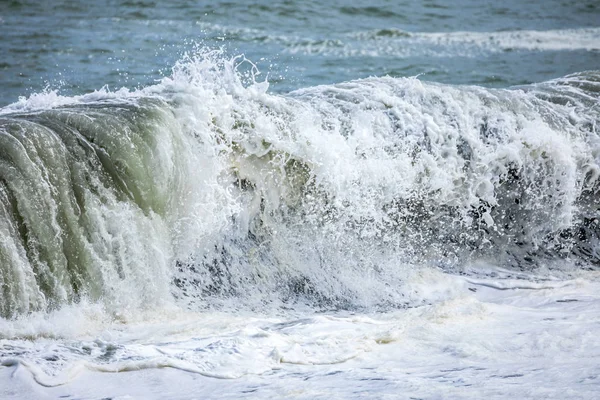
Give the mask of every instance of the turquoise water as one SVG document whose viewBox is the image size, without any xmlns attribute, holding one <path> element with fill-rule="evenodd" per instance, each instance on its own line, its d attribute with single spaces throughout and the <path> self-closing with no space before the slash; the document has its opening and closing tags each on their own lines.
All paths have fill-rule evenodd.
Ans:
<svg viewBox="0 0 600 400">
<path fill-rule="evenodd" d="M 11 0 L 0 3 L 0 106 L 48 88 L 59 89 L 62 94 L 82 94 L 107 86 L 111 88 L 146 86 L 167 75 L 177 59 L 196 45 L 225 48 L 232 55 L 243 54 L 256 65 L 271 84 L 270 89 L 276 92 L 373 76 L 420 76 L 421 80 L 449 83 L 504 87 L 544 81 L 571 73 L 597 69 L 600 64 L 600 4 L 593 0 L 575 2 L 560 0 L 525 2 L 510 0 L 500 3 L 491 0 L 429 1 L 370 1 L 364 4 L 348 1 L 220 1 L 200 2 L 185 0 L 170 1 L 112 0 L 94 2 L 59 0 L 41 2 L 33 0 Z"/>
</svg>

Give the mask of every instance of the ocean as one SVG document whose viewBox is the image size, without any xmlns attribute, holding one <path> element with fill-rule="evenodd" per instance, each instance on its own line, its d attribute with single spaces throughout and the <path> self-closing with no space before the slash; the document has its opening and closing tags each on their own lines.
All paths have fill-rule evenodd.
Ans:
<svg viewBox="0 0 600 400">
<path fill-rule="evenodd" d="M 358 4 L 348 1 L 145 1 L 10 0 L 0 3 L 0 376 L 0 398 L 137 399 L 482 399 L 596 399 L 600 386 L 600 3 L 589 1 L 380 1 Z"/>
</svg>

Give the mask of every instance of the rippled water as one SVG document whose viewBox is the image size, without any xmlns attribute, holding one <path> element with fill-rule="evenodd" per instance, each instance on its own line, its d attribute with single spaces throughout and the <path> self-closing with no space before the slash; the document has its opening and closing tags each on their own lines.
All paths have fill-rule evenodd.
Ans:
<svg viewBox="0 0 600 400">
<path fill-rule="evenodd" d="M 600 61 L 600 6 L 593 0 L 573 2 L 558 0 L 525 3 L 515 0 L 502 2 L 467 0 L 448 2 L 437 0 L 419 2 L 374 0 L 362 5 L 347 1 L 260 1 L 251 3 L 231 1 L 135 1 L 119 0 L 92 2 L 62 0 L 44 1 L 11 0 L 0 3 L 0 88 L 0 105 L 16 101 L 18 97 L 41 91 L 46 87 L 59 88 L 64 94 L 82 94 L 107 85 L 111 88 L 145 86 L 167 74 L 176 60 L 199 41 L 208 46 L 225 46 L 232 55 L 243 53 L 268 75 L 272 90 L 280 92 L 302 87 L 333 83 L 371 76 L 419 76 L 422 80 L 501 87 L 544 81 L 571 73 L 598 68 Z"/>
</svg>

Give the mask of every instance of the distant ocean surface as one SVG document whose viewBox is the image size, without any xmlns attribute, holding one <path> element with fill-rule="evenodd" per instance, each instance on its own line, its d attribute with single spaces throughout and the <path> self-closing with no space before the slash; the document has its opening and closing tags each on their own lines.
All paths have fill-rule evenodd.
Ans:
<svg viewBox="0 0 600 400">
<path fill-rule="evenodd" d="M 48 89 L 59 89 L 62 94 L 83 94 L 105 86 L 112 88 L 146 86 L 170 73 L 170 69 L 183 53 L 199 43 L 209 47 L 224 47 L 232 55 L 245 54 L 269 80 L 271 90 L 277 92 L 374 76 L 408 77 L 418 75 L 421 80 L 447 83 L 503 87 L 540 82 L 578 72 L 597 69 L 600 62 L 600 5 L 594 0 L 572 2 L 557 0 L 527 2 L 508 0 L 503 2 L 470 0 L 451 2 L 438 0 L 353 2 L 347 1 L 209 1 L 105 1 L 91 2 L 62 0 L 44 1 L 8 0 L 0 3 L 0 88 L 0 104 L 8 104 L 22 97 Z"/>
<path fill-rule="evenodd" d="M 349 1 L 53 1 L 8 0 L 0 2 L 0 399 L 597 399 L 600 387 L 600 6 L 598 1 L 372 1 L 361 4 Z"/>
</svg>

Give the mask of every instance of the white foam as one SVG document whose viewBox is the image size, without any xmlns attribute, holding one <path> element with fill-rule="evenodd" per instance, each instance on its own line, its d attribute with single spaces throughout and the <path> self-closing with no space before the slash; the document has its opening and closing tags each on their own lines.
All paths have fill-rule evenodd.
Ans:
<svg viewBox="0 0 600 400">
<path fill-rule="evenodd" d="M 337 395 L 346 398 L 358 398 L 366 391 L 376 397 L 399 392 L 416 397 L 433 397 L 450 394 L 459 398 L 502 397 L 517 396 L 527 393 L 531 396 L 563 396 L 567 398 L 593 398 L 600 348 L 596 339 L 600 302 L 597 279 L 592 274 L 583 281 L 561 283 L 552 288 L 495 290 L 492 281 L 487 285 L 464 281 L 464 291 L 455 298 L 427 306 L 390 313 L 355 315 L 334 314 L 275 317 L 216 314 L 189 315 L 185 320 L 135 324 L 119 328 L 109 340 L 110 331 L 95 341 L 70 343 L 71 353 L 57 341 L 21 345 L 22 355 L 3 358 L 4 370 L 13 372 L 10 384 L 4 386 L 6 394 L 13 386 L 20 397 L 38 392 L 47 396 L 70 395 L 83 396 L 143 396 L 151 382 L 158 380 L 149 398 L 172 397 L 217 393 L 226 398 L 252 397 L 269 398 L 275 393 L 296 393 L 302 398 Z M 55 371 L 43 357 L 50 354 L 70 358 Z M 89 357 L 76 350 L 86 347 L 92 349 Z M 164 366 L 180 371 L 165 371 Z M 100 362 L 111 348 L 112 353 Z M 40 389 L 34 382 L 49 388 Z M 59 353 L 51 351 L 61 345 Z"/>
<path fill-rule="evenodd" d="M 489 53 L 509 51 L 570 51 L 575 50 L 594 51 L 600 49 L 600 28 L 580 28 L 572 29 L 539 31 L 531 30 L 488 32 L 458 31 L 450 32 L 408 32 L 392 29 L 358 32 L 336 39 L 287 39 L 285 43 L 287 53 L 314 54 L 347 57 L 356 57 L 360 56 L 377 57 L 389 56 L 400 57 L 428 56 L 433 57 L 475 57 L 483 53 Z"/>
<path fill-rule="evenodd" d="M 581 221 L 579 199 L 583 190 L 596 185 L 587 172 L 600 169 L 595 155 L 599 145 L 590 131 L 598 116 L 573 87 L 569 104 L 552 104 L 532 91 L 454 87 L 421 82 L 417 79 L 375 78 L 299 90 L 284 96 L 268 93 L 268 82 L 259 80 L 257 67 L 244 57 L 226 58 L 222 50 L 197 49 L 175 65 L 172 76 L 140 91 L 101 92 L 68 99 L 51 93 L 5 108 L 4 113 L 88 102 L 141 100 L 145 97 L 160 98 L 161 116 L 146 168 L 152 173 L 136 175 L 136 183 L 158 188 L 165 214 L 143 213 L 137 206 L 114 199 L 113 205 L 92 207 L 97 251 L 103 252 L 102 240 L 118 240 L 125 253 L 110 255 L 132 269 L 130 280 L 105 275 L 111 268 L 99 268 L 105 278 L 102 301 L 113 307 L 140 307 L 147 302 L 146 286 L 156 286 L 160 302 L 170 303 L 169 280 L 173 275 L 181 280 L 174 294 L 193 307 L 238 307 L 238 297 L 250 308 L 277 307 L 294 296 L 332 306 L 341 304 L 362 307 L 416 304 L 432 300 L 410 288 L 410 282 L 431 264 L 444 267 L 458 264 L 468 252 L 493 259 L 506 248 L 510 257 L 520 257 L 514 234 L 529 247 L 524 252 L 551 245 L 544 241 Z M 504 217 L 524 224 L 503 234 Z M 512 170 L 519 174 L 519 187 L 506 188 Z M 146 262 L 150 248 L 160 264 Z M 508 189 L 521 203 L 503 197 Z M 227 271 L 215 272 L 206 266 L 215 264 Z M 127 159 L 129 153 L 118 147 L 119 154 Z M 172 268 L 177 260 L 184 267 Z"/>
<path fill-rule="evenodd" d="M 503 212 L 510 213 L 516 202 L 501 190 L 513 168 L 525 186 L 516 218 L 526 223 L 510 234 L 521 234 L 535 252 L 548 236 L 579 222 L 579 196 L 587 183 L 588 171 L 598 168 L 593 111 L 574 88 L 572 103 L 550 103 L 540 92 L 444 86 L 408 79 L 376 78 L 300 90 L 284 96 L 269 94 L 267 82 L 257 82 L 258 70 L 245 58 L 225 59 L 219 50 L 187 55 L 174 69 L 173 76 L 139 92 L 103 93 L 68 100 L 54 94 L 28 100 L 4 112 L 44 109 L 81 102 L 147 96 L 160 98 L 164 117 L 149 164 L 158 182 L 170 182 L 160 194 L 168 211 L 143 213 L 130 202 L 117 200 L 95 207 L 97 236 L 133 246 L 126 253 L 127 279 L 109 280 L 96 304 L 81 302 L 46 313 L 35 313 L 0 322 L 0 374 L 16 385 L 1 385 L 1 396 L 142 396 L 167 367 L 174 382 L 162 382 L 154 397 L 186 397 L 193 389 L 238 398 L 251 389 L 262 398 L 295 394 L 305 398 L 398 393 L 423 397 L 559 396 L 592 397 L 598 374 L 598 283 L 596 274 L 579 271 L 578 280 L 555 278 L 552 267 L 569 275 L 575 265 L 560 259 L 530 275 L 512 271 L 493 250 L 519 251 L 501 233 Z M 463 247 L 458 251 L 441 239 L 452 234 Z M 482 265 L 458 263 L 476 253 Z M 441 271 L 445 268 L 471 275 L 463 279 Z M 416 212 L 417 228 L 402 213 Z M 507 268 L 499 272 L 488 264 L 495 261 Z M 178 285 L 170 284 L 173 277 L 189 279 Z M 181 308 L 172 305 L 171 289 Z M 487 206 L 481 217 L 471 212 Z M 208 378 L 234 379 L 225 384 Z M 396 205 L 408 200 L 407 211 Z M 385 211 L 396 206 L 396 214 Z"/>
</svg>

